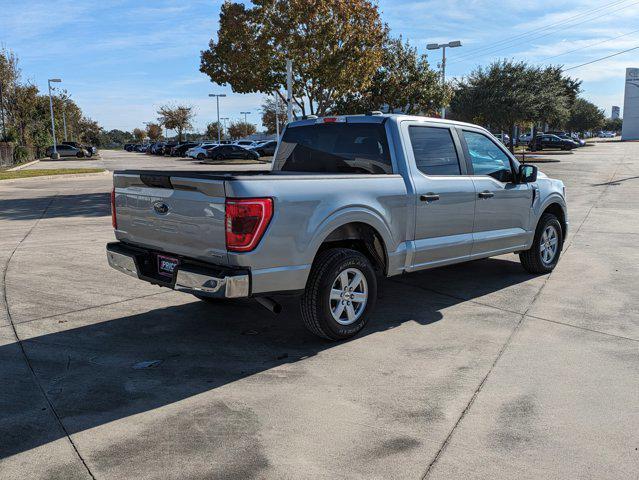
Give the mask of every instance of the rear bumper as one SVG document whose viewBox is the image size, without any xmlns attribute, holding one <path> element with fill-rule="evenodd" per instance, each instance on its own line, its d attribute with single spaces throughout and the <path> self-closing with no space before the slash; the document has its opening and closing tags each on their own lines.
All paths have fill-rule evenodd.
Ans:
<svg viewBox="0 0 639 480">
<path fill-rule="evenodd" d="M 250 276 L 248 270 L 236 270 L 224 267 L 202 263 L 179 257 L 180 262 L 176 273 L 171 277 L 164 277 L 157 273 L 157 253 L 162 253 L 125 244 L 120 241 L 107 244 L 107 258 L 110 266 L 119 271 L 126 274 L 154 284 L 189 293 L 218 298 L 241 298 L 250 296 Z"/>
</svg>

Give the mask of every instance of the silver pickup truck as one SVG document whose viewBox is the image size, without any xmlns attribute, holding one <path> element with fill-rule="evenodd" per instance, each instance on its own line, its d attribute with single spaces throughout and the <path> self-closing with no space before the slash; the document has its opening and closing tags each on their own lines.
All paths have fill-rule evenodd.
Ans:
<svg viewBox="0 0 639 480">
<path fill-rule="evenodd" d="M 108 261 L 112 267 L 147 282 L 193 294 L 204 300 L 252 297 L 276 313 L 280 308 L 277 295 L 300 294 L 301 318 L 314 334 L 333 340 L 350 338 L 364 327 L 374 307 L 383 277 L 508 253 L 518 253 L 523 267 L 532 274 L 548 273 L 557 265 L 568 225 L 564 184 L 537 171 L 535 166 L 520 163 L 487 130 L 470 124 L 406 115 L 375 114 L 314 118 L 289 123 L 284 131 L 270 171 L 237 172 L 141 171 L 135 170 L 115 171 L 112 198 L 112 218 L 117 242 L 107 244 Z"/>
</svg>

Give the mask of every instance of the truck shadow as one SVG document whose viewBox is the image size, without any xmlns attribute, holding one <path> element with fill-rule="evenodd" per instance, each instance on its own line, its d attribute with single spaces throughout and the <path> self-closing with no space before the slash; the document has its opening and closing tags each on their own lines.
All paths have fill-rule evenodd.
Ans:
<svg viewBox="0 0 639 480">
<path fill-rule="evenodd" d="M 46 218 L 82 217 L 91 218 L 110 216 L 110 193 L 84 193 L 77 194 L 50 196 L 44 196 L 33 198 L 16 198 L 0 200 L 0 220 L 37 220 L 42 216 L 42 212 L 46 208 Z"/>
<path fill-rule="evenodd" d="M 316 338 L 305 330 L 298 316 L 296 299 L 284 301 L 285 311 L 277 317 L 252 302 L 234 302 L 212 305 L 198 301 L 93 323 L 91 317 L 76 317 L 85 325 L 60 331 L 72 317 L 45 320 L 40 329 L 55 332 L 28 338 L 22 342 L 38 379 L 69 433 L 77 433 L 123 418 L 170 404 L 285 364 L 292 364 L 338 345 Z M 530 279 L 517 262 L 492 259 L 410 275 L 384 284 L 384 297 L 378 301 L 376 313 L 362 333 L 350 342 L 356 342 L 363 337 L 414 322 L 425 328 L 443 319 L 442 311 L 452 305 L 515 285 Z M 63 432 L 55 423 L 47 405 L 24 361 L 20 348 L 6 333 L 0 353 L 0 458 L 26 451 L 64 437 Z M 458 293 L 458 297 L 432 292 L 433 285 Z M 476 320 L 476 328 L 482 328 L 482 320 Z"/>
</svg>

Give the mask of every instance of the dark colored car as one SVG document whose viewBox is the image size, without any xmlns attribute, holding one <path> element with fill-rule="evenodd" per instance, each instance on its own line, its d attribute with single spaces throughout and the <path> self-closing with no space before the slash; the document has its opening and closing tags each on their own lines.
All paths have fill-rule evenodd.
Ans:
<svg viewBox="0 0 639 480">
<path fill-rule="evenodd" d="M 257 146 L 249 149 L 249 150 L 257 152 L 260 157 L 265 156 L 270 156 L 274 155 L 277 145 L 277 141 L 268 141 Z"/>
<path fill-rule="evenodd" d="M 134 149 L 136 146 L 136 144 L 126 143 L 128 144 L 124 144 L 123 149 L 124 147 L 124 150 L 129 152 L 134 151 Z"/>
<path fill-rule="evenodd" d="M 259 159 L 259 154 L 253 150 L 249 150 L 237 145 L 217 145 L 207 150 L 207 159 L 221 160 L 232 159 L 251 159 L 255 160 Z"/>
<path fill-rule="evenodd" d="M 172 157 L 173 156 L 180 157 L 184 156 L 187 150 L 194 147 L 198 145 L 198 143 L 196 142 L 184 142 L 186 143 L 181 143 L 176 145 L 172 148 L 170 153 Z"/>
<path fill-rule="evenodd" d="M 531 151 L 556 149 L 563 150 L 573 150 L 577 145 L 574 141 L 561 138 L 558 135 L 544 134 L 542 135 L 538 135 L 535 139 L 530 142 L 528 146 Z"/>
<path fill-rule="evenodd" d="M 162 155 L 170 155 L 171 153 L 172 148 L 178 145 L 178 142 L 174 141 L 165 142 L 161 149 L 159 149 L 159 153 Z"/>
</svg>

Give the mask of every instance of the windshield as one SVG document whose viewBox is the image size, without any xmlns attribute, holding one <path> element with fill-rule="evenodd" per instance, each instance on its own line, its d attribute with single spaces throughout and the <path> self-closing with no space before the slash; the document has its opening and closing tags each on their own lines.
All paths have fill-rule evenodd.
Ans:
<svg viewBox="0 0 639 480">
<path fill-rule="evenodd" d="M 273 171 L 287 171 L 329 173 L 387 174 L 393 173 L 384 125 L 377 123 L 359 123 L 333 122 L 286 128 L 274 164 Z"/>
</svg>

